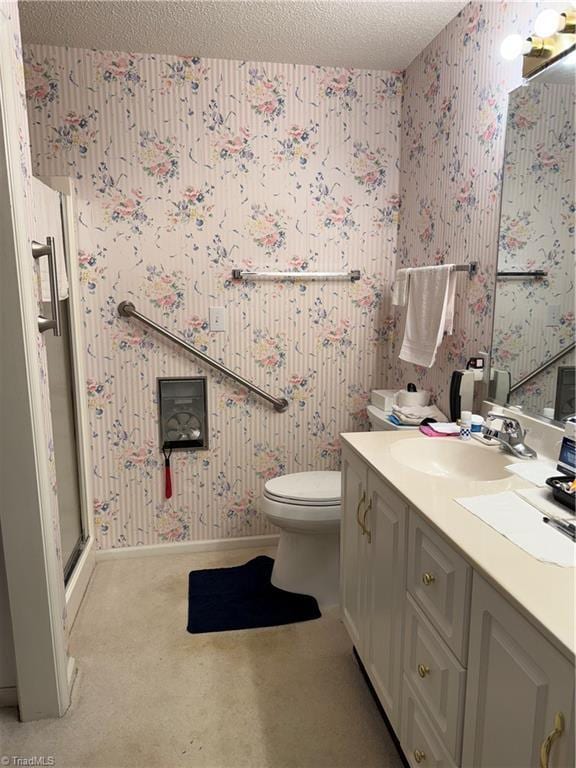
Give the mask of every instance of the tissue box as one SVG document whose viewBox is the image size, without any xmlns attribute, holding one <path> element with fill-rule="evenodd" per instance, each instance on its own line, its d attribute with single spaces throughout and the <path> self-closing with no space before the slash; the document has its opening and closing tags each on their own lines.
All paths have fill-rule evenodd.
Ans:
<svg viewBox="0 0 576 768">
<path fill-rule="evenodd" d="M 396 401 L 397 390 L 372 390 L 370 398 L 371 404 L 383 411 L 388 413 L 392 411 L 392 408 Z"/>
</svg>

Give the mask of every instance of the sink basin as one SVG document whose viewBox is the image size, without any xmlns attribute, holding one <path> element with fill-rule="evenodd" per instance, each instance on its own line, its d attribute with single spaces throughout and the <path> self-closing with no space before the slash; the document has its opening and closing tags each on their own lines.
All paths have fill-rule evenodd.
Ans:
<svg viewBox="0 0 576 768">
<path fill-rule="evenodd" d="M 419 472 L 437 477 L 465 479 L 472 481 L 492 481 L 510 478 L 510 474 L 506 471 L 505 466 L 513 462 L 513 457 L 504 454 L 496 447 L 483 446 L 474 441 L 465 442 L 455 438 L 413 438 L 393 444 L 390 450 L 392 457 L 397 461 Z"/>
</svg>

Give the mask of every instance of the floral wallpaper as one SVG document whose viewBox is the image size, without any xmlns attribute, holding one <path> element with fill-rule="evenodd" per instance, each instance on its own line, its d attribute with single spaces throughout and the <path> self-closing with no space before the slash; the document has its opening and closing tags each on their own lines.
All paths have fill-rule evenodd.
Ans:
<svg viewBox="0 0 576 768">
<path fill-rule="evenodd" d="M 402 337 L 404 313 L 398 309 L 394 318 L 395 332 L 394 351 L 388 360 L 389 385 L 403 386 L 409 381 L 431 391 L 439 406 L 447 412 L 451 371 L 463 367 L 471 356 L 490 348 L 494 297 L 500 201 L 508 93 L 521 83 L 521 62 L 507 62 L 500 57 L 499 49 L 502 39 L 511 32 L 528 35 L 538 10 L 536 2 L 508 3 L 470 3 L 409 66 L 405 72 L 402 129 L 400 192 L 402 203 L 398 245 L 398 266 L 421 266 L 430 264 L 479 262 L 478 275 L 470 281 L 464 272 L 458 277 L 454 334 L 444 339 L 433 368 L 425 369 L 397 360 Z"/>
<path fill-rule="evenodd" d="M 574 169 L 574 85 L 536 81 L 518 89 L 510 95 L 502 199 L 501 225 L 499 234 L 498 269 L 511 271 L 546 270 L 547 278 L 540 280 L 501 279 L 497 282 L 492 357 L 494 367 L 510 370 L 512 382 L 517 382 L 574 341 L 575 331 L 574 306 L 574 222 L 575 200 Z M 514 393 L 511 399 L 531 412 L 540 413 L 544 407 L 555 407 L 557 367 L 552 366 Z M 560 360 L 558 366 L 575 365 L 573 352 Z M 551 308 L 555 308 L 556 318 L 549 317 Z"/>
<path fill-rule="evenodd" d="M 339 432 L 367 427 L 366 406 L 371 388 L 384 385 L 393 325 L 389 290 L 395 267 L 399 208 L 399 172 L 402 77 L 399 73 L 255 63 L 31 46 L 24 53 L 34 172 L 39 175 L 71 175 L 76 183 L 79 212 L 79 259 L 83 284 L 97 535 L 100 548 L 262 534 L 270 531 L 258 508 L 264 481 L 281 473 L 339 467 Z M 172 458 L 174 494 L 170 502 L 163 499 L 163 463 L 158 444 L 156 378 L 200 375 L 208 377 L 210 450 L 175 453 Z M 118 317 L 117 304 L 128 298 L 140 311 L 291 404 L 283 415 L 132 321 Z M 233 267 L 285 270 L 361 270 L 361 281 L 232 281 Z M 209 306 L 225 306 L 227 332 L 211 333 L 208 322 Z"/>
</svg>

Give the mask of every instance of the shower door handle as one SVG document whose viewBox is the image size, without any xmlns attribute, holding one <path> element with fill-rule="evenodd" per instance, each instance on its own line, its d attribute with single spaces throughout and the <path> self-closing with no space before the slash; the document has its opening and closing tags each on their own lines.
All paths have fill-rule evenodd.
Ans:
<svg viewBox="0 0 576 768">
<path fill-rule="evenodd" d="M 47 236 L 45 245 L 32 240 L 32 253 L 34 260 L 44 256 L 48 256 L 48 262 L 50 289 L 51 320 L 40 315 L 38 318 L 38 327 L 40 332 L 43 333 L 48 330 L 52 329 L 55 336 L 61 336 L 61 327 L 58 282 L 54 238 Z"/>
</svg>

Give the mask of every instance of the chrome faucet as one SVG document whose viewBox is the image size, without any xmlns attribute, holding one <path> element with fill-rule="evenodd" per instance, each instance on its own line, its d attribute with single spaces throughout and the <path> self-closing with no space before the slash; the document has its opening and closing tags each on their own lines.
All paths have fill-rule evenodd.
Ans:
<svg viewBox="0 0 576 768">
<path fill-rule="evenodd" d="M 490 412 L 486 418 L 486 423 L 481 427 L 482 434 L 485 439 L 493 439 L 499 442 L 502 448 L 518 458 L 525 459 L 537 459 L 537 452 L 524 443 L 526 434 L 518 420 L 500 413 Z M 502 420 L 502 426 L 498 429 L 490 424 L 497 420 Z"/>
</svg>

